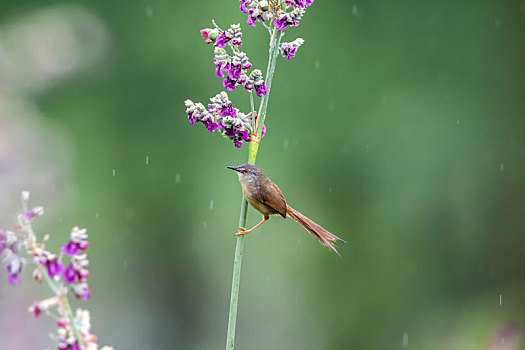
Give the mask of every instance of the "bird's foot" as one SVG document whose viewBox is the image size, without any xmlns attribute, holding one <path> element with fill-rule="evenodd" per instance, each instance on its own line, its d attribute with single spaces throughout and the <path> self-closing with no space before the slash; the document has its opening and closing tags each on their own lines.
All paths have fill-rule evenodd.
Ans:
<svg viewBox="0 0 525 350">
<path fill-rule="evenodd" d="M 238 227 L 238 229 L 243 231 L 247 231 L 247 229 L 243 227 Z"/>
<path fill-rule="evenodd" d="M 235 236 L 241 236 L 247 234 L 251 232 L 251 230 L 247 230 L 243 228 L 239 228 L 242 229 L 243 229 L 243 231 L 235 233 Z"/>
</svg>

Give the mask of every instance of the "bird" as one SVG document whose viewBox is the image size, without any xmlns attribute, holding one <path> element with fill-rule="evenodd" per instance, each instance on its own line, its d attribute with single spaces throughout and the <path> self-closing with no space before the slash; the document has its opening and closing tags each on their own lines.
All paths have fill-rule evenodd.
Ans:
<svg viewBox="0 0 525 350">
<path fill-rule="evenodd" d="M 263 215 L 263 220 L 249 230 L 243 227 L 239 227 L 241 231 L 234 234 L 237 236 L 245 235 L 251 232 L 269 219 L 270 215 L 279 215 L 285 218 L 289 216 L 301 225 L 318 240 L 321 245 L 328 247 L 340 256 L 340 255 L 334 244 L 337 240 L 347 243 L 342 239 L 331 233 L 315 222 L 287 204 L 285 197 L 279 187 L 271 180 L 270 180 L 259 167 L 249 164 L 235 166 L 227 166 L 227 168 L 237 172 L 244 196 L 251 206 Z"/>
</svg>

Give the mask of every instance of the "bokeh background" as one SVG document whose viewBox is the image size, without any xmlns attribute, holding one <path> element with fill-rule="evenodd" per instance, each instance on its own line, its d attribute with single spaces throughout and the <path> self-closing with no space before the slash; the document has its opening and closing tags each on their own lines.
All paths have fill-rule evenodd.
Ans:
<svg viewBox="0 0 525 350">
<path fill-rule="evenodd" d="M 525 349 L 519 342 L 525 323 L 525 61 L 525 1 L 325 1 L 317 0 L 297 27 L 286 30 L 286 42 L 302 36 L 306 42 L 292 61 L 279 60 L 270 101 L 266 136 L 261 144 L 258 163 L 283 190 L 289 203 L 349 242 L 340 245 L 341 259 L 320 245 L 295 222 L 275 217 L 246 239 L 242 273 L 236 346 L 241 349 Z M 241 22 L 244 30 L 244 47 L 255 67 L 265 70 L 268 36 L 264 29 L 248 27 L 236 1 L 20 1 L 2 1 L 0 12 L 0 228 L 11 229 L 22 189 L 31 191 L 33 205 L 44 205 L 47 213 L 35 223 L 38 234 L 51 233 L 51 246 L 59 249 L 75 225 L 89 228 L 92 300 L 73 305 L 91 309 L 93 328 L 101 343 L 114 345 L 116 349 L 223 349 L 225 342 L 233 256 L 241 193 L 236 176 L 224 167 L 245 163 L 248 148 L 238 150 L 228 141 L 187 122 L 183 100 L 205 101 L 223 89 L 214 72 L 212 47 L 205 45 L 198 32 L 214 17 L 221 26 Z M 50 349 L 56 346 L 48 334 L 56 329 L 51 319 L 34 319 L 26 310 L 31 303 L 48 295 L 46 287 L 35 287 L 28 270 L 21 286 L 9 286 L 4 275 L 0 280 L 0 349 Z M 241 110 L 248 110 L 248 95 L 239 89 L 229 96 Z M 249 225 L 258 222 L 260 215 L 250 208 Z"/>
</svg>

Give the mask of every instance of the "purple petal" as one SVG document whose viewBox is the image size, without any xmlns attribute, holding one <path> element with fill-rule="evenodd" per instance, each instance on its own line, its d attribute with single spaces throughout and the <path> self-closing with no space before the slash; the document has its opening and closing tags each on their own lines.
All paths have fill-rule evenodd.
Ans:
<svg viewBox="0 0 525 350">
<path fill-rule="evenodd" d="M 256 84 L 255 89 L 257 96 L 262 97 L 262 96 L 267 94 L 269 91 L 268 87 L 266 86 L 264 82 L 262 82 L 262 84 L 257 85 Z"/>
<path fill-rule="evenodd" d="M 277 30 L 281 30 L 281 31 L 285 30 L 288 24 L 289 24 L 287 20 L 286 16 L 282 16 L 284 17 L 278 18 L 275 20 L 274 21 L 274 25 Z"/>
<path fill-rule="evenodd" d="M 247 24 L 252 26 L 255 27 L 256 27 L 256 21 L 251 17 L 253 16 L 248 16 L 247 23 Z"/>
<path fill-rule="evenodd" d="M 68 255 L 71 256 L 77 255 L 80 250 L 80 248 L 78 244 L 70 240 L 67 244 L 62 247 L 61 250 L 63 253 Z M 193 126 L 192 120 L 190 118 L 190 122 Z"/>
<path fill-rule="evenodd" d="M 215 41 L 214 46 L 221 48 L 224 48 L 226 45 L 231 39 L 226 34 L 226 32 L 223 32 L 217 37 Z"/>
<path fill-rule="evenodd" d="M 235 90 L 236 82 L 235 80 L 231 80 L 229 77 L 223 80 L 223 84 L 224 88 L 230 91 L 234 91 Z"/>
<path fill-rule="evenodd" d="M 246 4 L 247 6 L 247 0 L 240 0 L 240 10 L 244 13 L 248 13 L 248 10 Z"/>
<path fill-rule="evenodd" d="M 14 273 L 11 272 L 12 268 L 11 265 L 8 265 L 7 268 L 7 272 L 8 272 L 7 276 L 10 283 L 14 285 L 20 284 L 21 282 L 19 275 L 21 271 L 21 270 Z"/>
<path fill-rule="evenodd" d="M 77 277 L 78 275 L 76 271 L 72 265 L 69 265 L 67 269 L 64 271 L 63 276 L 65 281 L 69 284 L 75 283 L 77 281 Z"/>
<path fill-rule="evenodd" d="M 54 278 L 55 276 L 59 276 L 63 273 L 64 269 L 64 266 L 56 260 L 50 260 L 52 261 L 48 261 L 46 265 L 49 277 Z"/>
<path fill-rule="evenodd" d="M 217 77 L 222 78 L 224 77 L 224 75 L 222 71 L 222 63 L 216 63 L 215 66 L 216 66 L 216 70 L 215 73 Z"/>
</svg>

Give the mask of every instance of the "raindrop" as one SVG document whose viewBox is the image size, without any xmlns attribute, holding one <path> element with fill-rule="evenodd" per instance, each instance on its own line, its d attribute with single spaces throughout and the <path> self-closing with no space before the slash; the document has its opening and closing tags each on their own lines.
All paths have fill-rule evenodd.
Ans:
<svg viewBox="0 0 525 350">
<path fill-rule="evenodd" d="M 352 14 L 356 17 L 358 17 L 358 9 L 357 5 L 353 5 L 352 8 Z"/>
<path fill-rule="evenodd" d="M 99 217 L 99 212 L 96 212 L 96 215 L 95 215 L 98 220 Z"/>
<path fill-rule="evenodd" d="M 367 150 L 369 147 L 368 143 L 366 146 Z"/>
<path fill-rule="evenodd" d="M 498 18 L 495 20 L 495 24 L 497 27 L 501 27 L 502 23 L 502 20 Z"/>
<path fill-rule="evenodd" d="M 504 171 L 504 163 L 500 163 L 500 171 Z"/>
<path fill-rule="evenodd" d="M 203 228 L 206 228 L 207 226 L 207 222 L 203 222 Z"/>
<path fill-rule="evenodd" d="M 128 260 L 124 260 L 123 263 L 123 265 L 126 269 L 128 266 Z"/>
<path fill-rule="evenodd" d="M 329 187 L 328 191 L 330 192 L 328 193 L 332 193 L 333 189 L 332 187 Z"/>
<path fill-rule="evenodd" d="M 315 63 L 315 69 L 318 70 L 320 69 L 320 61 L 316 60 Z"/>
<path fill-rule="evenodd" d="M 116 176 L 116 169 L 113 169 L 113 176 Z"/>
<path fill-rule="evenodd" d="M 146 165 L 149 165 L 149 156 L 146 156 Z"/>
<path fill-rule="evenodd" d="M 177 173 L 175 178 L 175 182 L 178 183 L 182 182 L 181 181 L 181 175 L 178 173 Z"/>
<path fill-rule="evenodd" d="M 500 294 L 499 297 L 499 304 L 501 307 L 502 303 L 502 294 Z"/>
<path fill-rule="evenodd" d="M 146 17 L 149 18 L 153 17 L 153 8 L 151 6 L 147 6 L 149 7 L 146 7 Z"/>
<path fill-rule="evenodd" d="M 402 345 L 403 347 L 407 347 L 408 345 L 408 332 L 404 331 L 406 332 L 403 332 Z"/>
<path fill-rule="evenodd" d="M 284 149 L 288 149 L 289 145 L 289 141 L 288 139 L 284 139 L 283 143 L 283 147 Z"/>
<path fill-rule="evenodd" d="M 210 210 L 212 210 L 214 205 L 214 201 L 212 199 L 210 202 Z"/>
<path fill-rule="evenodd" d="M 457 119 L 457 125 L 461 124 L 460 123 L 459 119 L 458 121 Z"/>
</svg>

